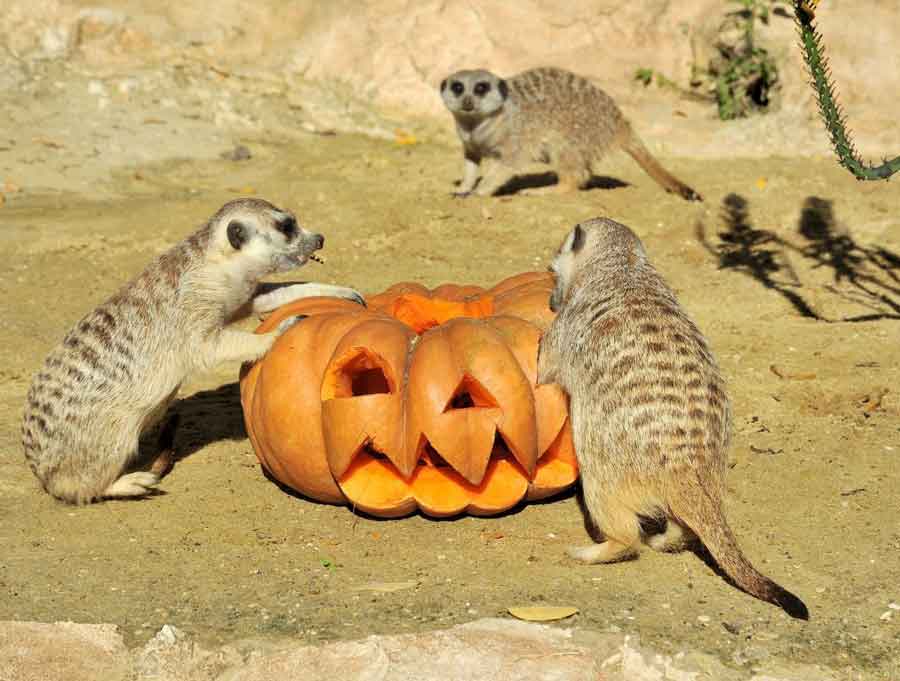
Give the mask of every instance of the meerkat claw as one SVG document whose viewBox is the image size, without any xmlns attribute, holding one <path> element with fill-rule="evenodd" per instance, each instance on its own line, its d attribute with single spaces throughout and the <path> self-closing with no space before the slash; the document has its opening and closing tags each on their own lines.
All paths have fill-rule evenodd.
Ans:
<svg viewBox="0 0 900 681">
<path fill-rule="evenodd" d="M 287 330 L 308 317 L 310 315 L 296 315 L 287 318 L 281 321 L 277 328 L 278 334 L 280 335 L 287 331 Z"/>
</svg>

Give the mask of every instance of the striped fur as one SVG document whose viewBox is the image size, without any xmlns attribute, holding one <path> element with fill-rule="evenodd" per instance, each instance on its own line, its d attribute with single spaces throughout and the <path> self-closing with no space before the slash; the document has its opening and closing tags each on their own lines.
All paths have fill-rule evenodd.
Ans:
<svg viewBox="0 0 900 681">
<path fill-rule="evenodd" d="M 47 358 L 33 380 L 27 395 L 22 425 L 22 442 L 26 460 L 45 490 L 63 501 L 80 504 L 106 497 L 144 496 L 159 480 L 158 473 L 129 470 L 138 452 L 138 437 L 163 416 L 185 376 L 196 369 L 207 369 L 226 359 L 251 360 L 263 355 L 278 334 L 255 334 L 226 328 L 227 323 L 248 305 L 262 275 L 303 265 L 310 254 L 322 245 L 322 237 L 299 228 L 293 215 L 259 199 L 242 199 L 225 204 L 203 227 L 153 261 L 141 274 L 77 323 Z M 294 296 L 322 294 L 322 286 L 294 292 Z M 234 246 L 226 232 L 232 224 L 240 224 Z M 327 291 L 339 295 L 359 295 L 346 289 Z"/>
<path fill-rule="evenodd" d="M 485 196 L 493 194 L 533 163 L 549 164 L 556 170 L 559 180 L 554 191 L 568 191 L 587 186 L 596 168 L 608 151 L 618 147 L 630 154 L 652 178 L 668 191 L 673 192 L 688 200 L 701 200 L 700 195 L 666 171 L 645 147 L 610 96 L 583 77 L 558 68 L 535 68 L 505 80 L 484 69 L 457 71 L 442 82 L 441 93 L 444 103 L 455 118 L 465 157 L 464 177 L 457 193 L 465 195 L 473 192 Z"/>
<path fill-rule="evenodd" d="M 574 442 L 579 463 L 586 510 L 604 536 L 604 542 L 573 551 L 573 556 L 587 563 L 616 561 L 635 556 L 643 542 L 658 550 L 677 550 L 698 537 L 737 586 L 760 599 L 777 604 L 794 617 L 808 619 L 806 607 L 798 598 L 755 570 L 741 552 L 723 514 L 731 414 L 725 383 L 707 342 L 648 259 L 640 240 L 628 227 L 607 219 L 596 219 L 578 225 L 567 237 L 553 263 L 557 283 L 550 303 L 559 313 L 540 343 L 539 382 L 557 382 L 569 393 Z M 657 535 L 646 532 L 647 524 L 663 528 Z"/>
</svg>

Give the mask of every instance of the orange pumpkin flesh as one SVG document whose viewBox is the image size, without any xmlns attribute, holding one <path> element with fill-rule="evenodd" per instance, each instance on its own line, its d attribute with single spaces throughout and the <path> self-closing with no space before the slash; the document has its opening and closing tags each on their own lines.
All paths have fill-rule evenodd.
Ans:
<svg viewBox="0 0 900 681">
<path fill-rule="evenodd" d="M 375 516 L 398 517 L 419 510 L 438 518 L 460 514 L 492 515 L 508 510 L 523 500 L 542 499 L 569 488 L 578 476 L 567 413 L 567 400 L 557 385 L 535 386 L 538 340 L 553 317 L 547 306 L 553 280 L 545 273 L 527 273 L 506 279 L 492 289 L 446 284 L 431 291 L 417 284 L 402 283 L 368 299 L 368 309 L 341 299 L 315 298 L 296 301 L 275 311 L 257 330 L 266 333 L 287 317 L 304 314 L 310 317 L 286 331 L 262 360 L 241 370 L 241 395 L 248 434 L 262 465 L 279 481 L 316 500 L 347 504 Z"/>
</svg>

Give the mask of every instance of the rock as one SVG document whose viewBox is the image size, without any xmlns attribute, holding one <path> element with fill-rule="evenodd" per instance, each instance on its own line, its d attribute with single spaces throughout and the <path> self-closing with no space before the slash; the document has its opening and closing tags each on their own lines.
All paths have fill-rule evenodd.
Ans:
<svg viewBox="0 0 900 681">
<path fill-rule="evenodd" d="M 129 666 L 129 657 L 122 638 L 115 625 L 107 624 L 78 624 L 67 622 L 52 624 L 33 622 L 0 622 L 0 680 L 5 681 L 94 681 L 101 678 L 105 681 L 125 680 Z"/>
</svg>

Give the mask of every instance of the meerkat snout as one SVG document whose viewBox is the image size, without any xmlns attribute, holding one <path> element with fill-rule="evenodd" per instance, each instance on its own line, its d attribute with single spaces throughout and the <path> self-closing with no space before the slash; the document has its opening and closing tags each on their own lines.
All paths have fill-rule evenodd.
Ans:
<svg viewBox="0 0 900 681">
<path fill-rule="evenodd" d="M 301 226 L 294 215 L 274 207 L 251 211 L 246 210 L 243 204 L 239 204 L 227 215 L 223 215 L 223 221 L 227 220 L 225 231 L 228 243 L 227 251 L 240 253 L 242 260 L 258 260 L 263 270 L 279 272 L 287 271 L 304 265 L 311 257 L 313 253 L 324 246 L 324 238 L 321 234 L 310 231 Z"/>
<path fill-rule="evenodd" d="M 441 82 L 440 90 L 443 100 L 448 109 L 456 115 L 465 119 L 474 116 L 478 118 L 496 113 L 501 109 L 506 98 L 508 91 L 505 81 L 488 71 L 480 69 L 471 71 L 465 70 L 456 72 Z"/>
<path fill-rule="evenodd" d="M 548 269 L 554 275 L 555 285 L 548 304 L 552 312 L 559 312 L 567 296 L 576 265 L 575 260 L 584 247 L 587 236 L 584 228 L 579 224 L 568 234 Z"/>
</svg>

